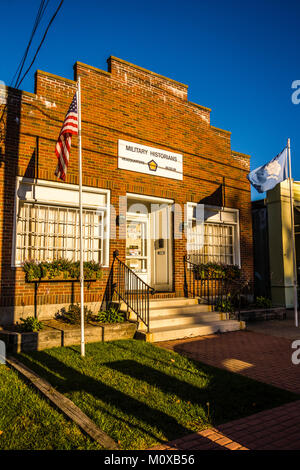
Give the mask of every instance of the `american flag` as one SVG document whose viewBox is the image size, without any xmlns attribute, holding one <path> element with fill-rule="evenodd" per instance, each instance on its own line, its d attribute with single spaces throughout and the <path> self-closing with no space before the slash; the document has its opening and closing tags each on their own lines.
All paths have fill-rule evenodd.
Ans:
<svg viewBox="0 0 300 470">
<path fill-rule="evenodd" d="M 62 180 L 65 181 L 71 146 L 71 140 L 73 134 L 78 135 L 78 118 L 77 97 L 77 93 L 75 93 L 71 104 L 67 113 L 57 141 L 56 146 L 55 152 L 58 159 L 57 169 L 56 167 L 55 175 Z"/>
</svg>

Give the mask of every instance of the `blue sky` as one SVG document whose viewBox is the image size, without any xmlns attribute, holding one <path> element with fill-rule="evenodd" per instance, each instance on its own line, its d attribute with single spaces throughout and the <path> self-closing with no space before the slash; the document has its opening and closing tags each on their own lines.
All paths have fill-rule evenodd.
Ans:
<svg viewBox="0 0 300 470">
<path fill-rule="evenodd" d="M 300 181 L 300 105 L 292 104 L 292 82 L 300 79 L 299 51 L 300 47 L 300 1 L 261 0 L 243 1 L 176 0 L 126 1 L 65 0 L 63 5 L 49 32 L 36 61 L 20 88 L 33 92 L 35 70 L 39 69 L 73 79 L 73 65 L 77 60 L 107 70 L 106 58 L 113 55 L 189 85 L 189 100 L 211 108 L 211 124 L 232 131 L 232 149 L 252 155 L 251 170 L 265 163 L 281 151 L 290 136 L 291 142 L 293 178 Z M 0 29 L 1 49 L 0 80 L 10 83 L 27 45 L 40 0 L 1 0 Z M 46 25 L 58 5 L 60 0 L 50 0 L 43 20 L 37 32 L 32 51 L 36 48 Z M 253 189 L 253 199 L 264 197 Z M 33 56 L 33 51 L 29 56 L 28 66 Z"/>
</svg>

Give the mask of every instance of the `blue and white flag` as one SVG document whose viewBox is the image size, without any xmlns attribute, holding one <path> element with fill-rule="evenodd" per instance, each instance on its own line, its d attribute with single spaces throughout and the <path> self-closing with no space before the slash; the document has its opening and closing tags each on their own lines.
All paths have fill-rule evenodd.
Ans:
<svg viewBox="0 0 300 470">
<path fill-rule="evenodd" d="M 288 178 L 287 161 L 287 147 L 282 152 L 265 165 L 259 167 L 248 174 L 247 177 L 251 184 L 255 187 L 258 192 L 262 193 L 269 190 L 273 189 L 277 184 L 283 181 Z"/>
</svg>

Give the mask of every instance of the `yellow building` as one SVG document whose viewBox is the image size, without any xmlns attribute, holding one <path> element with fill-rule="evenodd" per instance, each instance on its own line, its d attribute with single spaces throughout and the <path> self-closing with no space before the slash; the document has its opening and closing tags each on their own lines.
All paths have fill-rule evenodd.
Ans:
<svg viewBox="0 0 300 470">
<path fill-rule="evenodd" d="M 254 263 L 256 295 L 270 296 L 274 306 L 284 306 L 291 309 L 294 305 L 293 294 L 293 254 L 292 233 L 290 199 L 289 181 L 285 180 L 267 193 L 266 200 L 254 201 L 252 210 L 254 225 Z M 297 271 L 300 264 L 300 182 L 293 182 L 293 196 Z"/>
</svg>

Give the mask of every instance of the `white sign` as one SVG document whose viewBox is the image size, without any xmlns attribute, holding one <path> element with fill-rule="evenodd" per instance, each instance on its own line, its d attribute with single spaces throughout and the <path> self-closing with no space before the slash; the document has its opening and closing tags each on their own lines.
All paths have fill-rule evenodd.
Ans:
<svg viewBox="0 0 300 470">
<path fill-rule="evenodd" d="M 182 154 L 172 152 L 122 140 L 118 140 L 118 168 L 127 170 L 137 172 L 174 179 L 181 180 L 183 179 L 183 162 Z"/>
</svg>

